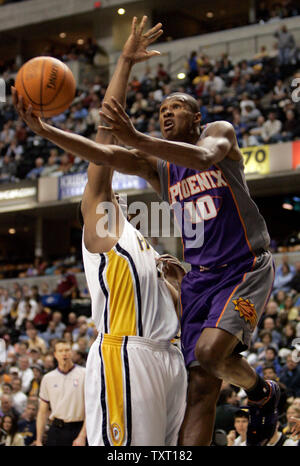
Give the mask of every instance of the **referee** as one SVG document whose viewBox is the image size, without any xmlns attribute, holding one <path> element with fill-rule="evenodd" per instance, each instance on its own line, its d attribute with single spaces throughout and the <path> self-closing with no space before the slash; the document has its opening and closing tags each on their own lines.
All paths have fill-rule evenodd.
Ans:
<svg viewBox="0 0 300 466">
<path fill-rule="evenodd" d="M 85 367 L 79 366 L 73 363 L 71 345 L 66 341 L 61 339 L 56 341 L 54 355 L 58 363 L 58 367 L 44 375 L 41 383 L 39 396 L 40 400 L 36 423 L 37 433 L 36 446 L 43 446 L 43 439 L 47 422 L 49 417 L 51 424 L 47 436 L 46 446 L 86 446 L 86 438 L 84 400 L 84 389 Z"/>
</svg>

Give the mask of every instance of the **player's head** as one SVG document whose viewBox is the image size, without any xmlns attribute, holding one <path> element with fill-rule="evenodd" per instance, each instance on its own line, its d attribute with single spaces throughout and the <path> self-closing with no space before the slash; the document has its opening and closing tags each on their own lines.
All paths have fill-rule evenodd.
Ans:
<svg viewBox="0 0 300 466">
<path fill-rule="evenodd" d="M 196 142 L 200 135 L 200 128 L 201 114 L 197 100 L 188 94 L 179 92 L 175 92 L 166 97 L 163 101 L 160 107 L 160 123 L 161 131 L 164 137 L 169 140 L 188 142 Z"/>
</svg>

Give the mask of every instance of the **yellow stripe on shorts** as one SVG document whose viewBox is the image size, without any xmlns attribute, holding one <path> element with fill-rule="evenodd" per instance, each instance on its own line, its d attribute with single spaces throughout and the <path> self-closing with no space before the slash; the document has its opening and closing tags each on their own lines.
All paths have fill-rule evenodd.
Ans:
<svg viewBox="0 0 300 466">
<path fill-rule="evenodd" d="M 101 351 L 103 360 L 104 368 L 106 391 L 106 402 L 108 410 L 107 422 L 111 439 L 114 446 L 119 446 L 123 444 L 126 432 L 127 426 L 125 410 L 125 405 L 126 387 L 123 386 L 123 369 L 122 350 L 123 338 L 105 334 L 103 340 Z"/>
<path fill-rule="evenodd" d="M 136 335 L 136 317 L 135 290 L 133 280 L 129 264 L 126 259 L 116 254 L 115 250 L 111 250 L 107 255 L 109 259 L 106 275 L 106 278 L 109 289 L 109 318 L 110 326 L 109 331 L 111 335 L 117 335 L 121 336 L 128 335 Z"/>
</svg>

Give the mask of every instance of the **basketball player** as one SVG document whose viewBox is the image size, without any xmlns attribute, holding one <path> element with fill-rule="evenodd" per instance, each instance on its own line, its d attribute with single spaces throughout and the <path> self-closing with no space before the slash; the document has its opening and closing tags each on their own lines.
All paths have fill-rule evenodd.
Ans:
<svg viewBox="0 0 300 466">
<path fill-rule="evenodd" d="M 156 262 L 162 262 L 158 255 L 141 234 L 126 220 L 112 191 L 113 168 L 91 163 L 88 168 L 88 182 L 83 196 L 81 210 L 84 223 L 82 249 L 85 272 L 92 302 L 92 316 L 99 333 L 89 352 L 86 368 L 85 398 L 86 402 L 86 423 L 88 443 L 92 446 L 105 445 L 176 445 L 180 426 L 185 412 L 187 383 L 186 371 L 182 354 L 171 342 L 178 332 L 179 323 L 172 296 L 175 300 L 176 291 L 159 274 Z M 138 28 L 134 17 L 130 36 L 126 43 L 104 98 L 106 101 L 113 93 L 124 104 L 130 69 L 135 62 L 147 59 L 158 52 L 148 52 L 146 47 L 162 34 L 160 23 L 144 34 L 145 16 Z M 99 130 L 96 139 L 98 143 L 106 144 L 114 142 L 111 135 Z M 98 214 L 101 203 L 108 203 L 113 208 L 108 217 Z M 108 231 L 103 227 L 108 220 Z M 166 262 L 172 264 L 172 259 Z"/>
<path fill-rule="evenodd" d="M 174 93 L 165 99 L 160 108 L 160 125 L 164 139 L 158 139 L 138 132 L 133 126 L 118 99 L 112 98 L 103 105 L 106 111 L 100 114 L 109 127 L 102 126 L 101 130 L 116 137 L 125 144 L 134 147 L 133 151 L 115 145 L 100 145 L 79 136 L 58 130 L 34 117 L 30 107 L 24 112 L 22 101 L 14 94 L 18 110 L 32 130 L 68 151 L 96 163 L 110 166 L 121 172 L 142 176 L 172 205 L 179 204 L 190 213 L 192 227 L 201 221 L 204 225 L 204 241 L 202 236 L 197 247 L 190 247 L 184 231 L 190 231 L 188 217 L 184 219 L 182 230 L 185 260 L 191 264 L 192 270 L 182 281 L 182 336 L 185 361 L 189 371 L 188 404 L 180 435 L 180 443 L 184 445 L 210 445 L 212 436 L 216 404 L 223 379 L 246 390 L 249 399 L 250 415 L 247 437 L 247 445 L 265 445 L 272 436 L 276 428 L 279 391 L 277 384 L 260 378 L 239 353 L 248 347 L 252 333 L 264 310 L 272 288 L 274 273 L 272 258 L 268 250 L 269 238 L 265 222 L 249 194 L 243 171 L 243 158 L 238 146 L 232 125 L 223 121 L 209 124 L 204 128 L 200 128 L 201 116 L 196 100 L 183 93 Z M 125 71 L 121 70 L 119 79 Z"/>
</svg>

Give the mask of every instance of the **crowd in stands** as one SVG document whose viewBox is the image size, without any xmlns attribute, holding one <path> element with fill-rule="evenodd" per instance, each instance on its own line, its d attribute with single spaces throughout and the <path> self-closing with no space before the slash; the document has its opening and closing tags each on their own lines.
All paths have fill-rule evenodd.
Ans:
<svg viewBox="0 0 300 466">
<path fill-rule="evenodd" d="M 74 363 L 85 366 L 89 348 L 98 334 L 91 318 L 90 308 L 85 313 L 74 311 L 71 303 L 81 295 L 88 297 L 88 291 L 80 293 L 75 274 L 65 265 L 60 265 L 57 270 L 58 281 L 54 289 L 50 289 L 46 279 L 38 286 L 30 286 L 23 280 L 15 280 L 10 291 L 4 287 L 0 287 L 0 445 L 3 429 L 6 433 L 3 442 L 7 445 L 34 445 L 35 437 L 35 422 L 38 403 L 39 387 L 44 374 L 57 366 L 53 354 L 55 342 L 62 337 L 71 342 Z M 273 292 L 264 314 L 254 333 L 250 349 L 243 354 L 258 373 L 267 379 L 277 380 L 281 387 L 281 392 L 279 424 L 273 442 L 280 438 L 284 445 L 297 445 L 298 443 L 291 435 L 291 415 L 300 418 L 300 261 L 294 265 L 289 264 L 287 257 L 282 257 L 282 263 L 276 270 Z M 246 393 L 242 389 L 223 383 L 217 410 L 215 430 L 222 433 L 228 446 L 245 444 L 243 429 L 247 424 L 247 413 L 243 410 L 247 405 Z"/>
<path fill-rule="evenodd" d="M 285 0 L 277 1 L 275 0 L 271 6 L 269 1 L 259 1 L 256 9 L 256 21 L 260 23 L 270 23 L 277 22 L 285 18 L 296 16 L 299 14 L 300 10 L 298 2 L 295 0 Z"/>
<path fill-rule="evenodd" d="M 184 91 L 197 98 L 201 111 L 203 124 L 225 119 L 233 124 L 240 147 L 290 141 L 300 139 L 300 128 L 299 121 L 300 111 L 299 104 L 293 100 L 291 82 L 293 78 L 299 77 L 300 51 L 291 34 L 283 24 L 276 33 L 274 49 L 268 50 L 262 45 L 260 52 L 251 59 L 235 63 L 224 53 L 217 61 L 200 52 L 193 51 L 187 61 L 186 79 L 182 81 L 172 78 L 163 64 L 159 64 L 156 69 L 147 65 L 142 76 L 133 76 L 128 87 L 127 110 L 138 130 L 159 137 L 161 136 L 158 120 L 159 107 L 164 97 L 172 91 Z M 85 170 L 88 164 L 81 159 L 64 152 L 33 133 L 18 119 L 8 94 L 7 104 L 1 106 L 0 113 L 0 182 L 4 183 L 24 179 L 34 179 L 45 176 L 59 176 Z M 76 96 L 70 108 L 63 113 L 50 119 L 50 123 L 64 130 L 75 132 L 89 138 L 94 138 L 99 122 L 99 110 L 106 88 L 100 77 L 96 76 L 91 82 L 86 78 L 79 84 Z M 7 91 L 9 95 L 9 86 L 14 81 L 10 78 Z"/>
<path fill-rule="evenodd" d="M 300 261 L 294 265 L 289 264 L 285 256 L 280 266 L 276 268 L 276 274 L 272 296 L 268 303 L 263 317 L 254 333 L 250 349 L 243 354 L 257 373 L 266 379 L 277 381 L 281 389 L 281 396 L 279 404 L 279 419 L 278 428 L 270 444 L 274 445 L 295 446 L 299 445 L 298 441 L 291 436 L 291 416 L 298 418 L 300 414 Z M 228 446 L 245 446 L 248 417 L 246 409 L 247 400 L 245 391 L 233 386 L 223 383 L 217 407 L 215 428 L 218 432 L 222 432 Z"/>
</svg>

